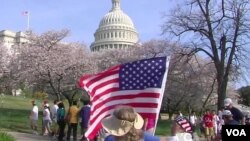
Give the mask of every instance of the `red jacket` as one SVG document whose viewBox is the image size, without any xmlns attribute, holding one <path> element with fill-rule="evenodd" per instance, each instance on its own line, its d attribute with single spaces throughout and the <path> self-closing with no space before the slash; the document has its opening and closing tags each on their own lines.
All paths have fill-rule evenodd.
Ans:
<svg viewBox="0 0 250 141">
<path fill-rule="evenodd" d="M 205 125 L 205 127 L 212 128 L 213 126 L 213 115 L 209 113 L 210 114 L 205 114 L 203 117 L 203 122 Z"/>
</svg>

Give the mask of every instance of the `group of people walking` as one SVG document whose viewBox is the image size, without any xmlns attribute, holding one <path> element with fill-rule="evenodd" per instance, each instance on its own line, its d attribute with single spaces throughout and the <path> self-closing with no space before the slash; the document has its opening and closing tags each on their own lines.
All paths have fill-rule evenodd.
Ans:
<svg viewBox="0 0 250 141">
<path fill-rule="evenodd" d="M 193 110 L 189 116 L 189 123 L 190 121 L 192 127 L 193 133 L 198 131 L 205 136 L 206 141 L 220 141 L 221 139 L 221 134 L 222 126 L 225 125 L 250 125 L 250 113 L 244 115 L 242 111 L 234 106 L 231 98 L 226 98 L 224 101 L 224 107 L 217 111 L 213 110 L 207 109 L 205 111 L 200 117 L 196 116 L 195 112 Z M 180 111 L 177 116 L 183 116 Z"/>
<path fill-rule="evenodd" d="M 234 107 L 233 102 L 231 98 L 226 98 L 224 101 L 224 107 L 216 113 L 215 110 L 210 111 L 212 110 L 207 109 L 201 117 L 200 120 L 200 132 L 204 134 L 207 141 L 214 141 L 219 140 L 221 139 L 221 135 L 222 125 L 243 125 L 248 124 L 245 119 L 246 119 L 246 116 L 250 116 L 250 115 L 244 115 L 241 110 L 237 109 L 239 108 Z"/>
<path fill-rule="evenodd" d="M 70 141 L 71 137 L 71 133 L 73 130 L 73 141 L 77 141 L 77 128 L 80 122 L 82 136 L 81 140 L 83 141 L 87 140 L 84 135 L 84 133 L 88 127 L 88 123 L 90 112 L 90 105 L 86 102 L 81 109 L 77 106 L 77 102 L 75 100 L 67 111 L 65 108 L 63 102 L 59 102 L 55 101 L 53 107 L 49 108 L 50 107 L 46 102 L 43 107 L 44 108 L 43 113 L 43 134 L 47 132 L 49 135 L 53 135 L 53 131 L 55 131 L 54 133 L 57 137 L 58 141 Z M 126 140 L 131 141 L 137 141 L 141 140 L 148 141 L 160 141 L 160 138 L 152 134 L 151 130 L 146 130 L 145 124 L 152 122 L 147 119 L 143 119 L 132 107 L 128 106 L 118 106 L 110 116 L 102 120 L 102 125 L 106 135 L 103 139 L 105 141 L 122 141 Z M 31 116 L 36 117 L 31 119 L 31 126 L 33 131 L 37 133 L 38 108 L 38 107 L 34 100 L 32 103 L 33 105 Z M 173 138 L 168 138 L 168 141 L 174 141 L 176 133 L 184 130 L 177 123 L 173 122 L 172 131 Z M 58 130 L 51 130 L 50 125 L 54 123 L 55 121 L 58 126 Z M 66 124 L 68 127 L 67 131 L 65 131 Z M 54 105 L 59 106 L 54 109 Z M 53 113 L 54 110 L 57 113 Z M 50 117 L 51 119 L 47 118 Z"/>
<path fill-rule="evenodd" d="M 77 141 L 77 128 L 80 123 L 82 137 L 81 141 L 87 140 L 84 135 L 84 134 L 87 129 L 89 124 L 90 112 L 90 108 L 89 101 L 85 101 L 82 107 L 83 108 L 79 108 L 77 101 L 73 101 L 71 106 L 66 111 L 63 102 L 59 101 L 54 101 L 54 105 L 50 108 L 48 103 L 43 103 L 43 135 L 47 133 L 50 135 L 56 135 L 59 141 L 64 141 L 65 138 L 66 141 L 70 141 L 71 137 L 71 133 L 73 130 L 73 141 Z M 107 117 L 102 120 L 102 127 L 106 134 L 104 141 L 123 141 L 125 140 L 138 141 L 143 139 L 145 141 L 160 141 L 160 138 L 153 135 L 150 131 L 145 130 L 145 123 L 151 122 L 147 119 L 143 119 L 132 107 L 126 106 L 118 106 L 111 115 L 112 116 Z M 233 102 L 230 98 L 224 99 L 224 109 L 219 110 L 217 114 L 214 110 L 210 111 L 208 108 L 200 118 L 200 127 L 201 132 L 205 135 L 207 141 L 217 141 L 221 140 L 221 133 L 222 125 L 239 125 L 250 124 L 250 115 L 244 116 L 240 110 L 233 106 Z M 180 112 L 179 113 L 171 126 L 171 136 L 167 138 L 167 141 L 193 141 L 193 134 L 195 131 L 198 124 L 199 126 L 199 120 L 196 116 L 194 111 L 189 117 L 190 129 L 193 129 L 188 131 L 189 127 L 181 125 L 186 120 Z M 31 127 L 36 135 L 37 133 L 38 107 L 34 100 L 32 102 L 33 106 L 32 111 L 30 116 L 31 122 Z M 57 128 L 50 129 L 52 123 L 58 124 Z M 64 130 L 67 125 L 68 127 L 67 131 Z"/>
<path fill-rule="evenodd" d="M 44 102 L 42 106 L 43 107 L 42 116 L 42 135 L 48 135 L 52 137 L 57 137 L 58 141 L 64 141 L 65 138 L 67 140 L 65 141 L 70 141 L 71 137 L 72 134 L 73 136 L 73 141 L 77 141 L 77 129 L 79 124 L 81 128 L 82 140 L 83 141 L 87 140 L 86 139 L 84 135 L 85 132 L 88 127 L 88 125 L 90 114 L 90 108 L 89 101 L 84 101 L 83 104 L 82 108 L 79 107 L 77 101 L 73 101 L 71 106 L 66 110 L 63 102 L 55 100 L 53 106 L 50 106 L 47 101 Z M 32 128 L 34 134 L 38 134 L 38 125 L 37 125 L 39 114 L 38 106 L 36 102 L 37 101 L 32 101 L 32 105 L 33 105 L 30 116 L 31 124 L 31 130 Z M 68 127 L 67 131 L 65 130 L 66 126 Z"/>
</svg>

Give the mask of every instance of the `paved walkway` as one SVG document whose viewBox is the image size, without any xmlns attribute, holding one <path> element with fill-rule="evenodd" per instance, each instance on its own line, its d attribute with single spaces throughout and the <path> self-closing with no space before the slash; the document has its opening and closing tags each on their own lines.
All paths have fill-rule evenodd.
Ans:
<svg viewBox="0 0 250 141">
<path fill-rule="evenodd" d="M 56 139 L 53 139 L 47 136 L 44 136 L 32 134 L 25 133 L 13 132 L 7 132 L 12 135 L 16 138 L 16 141 L 56 141 Z"/>
</svg>

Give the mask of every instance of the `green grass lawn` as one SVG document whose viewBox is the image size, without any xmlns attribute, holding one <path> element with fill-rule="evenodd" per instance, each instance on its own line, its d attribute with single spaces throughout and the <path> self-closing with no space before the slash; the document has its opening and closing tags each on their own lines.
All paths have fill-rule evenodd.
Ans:
<svg viewBox="0 0 250 141">
<path fill-rule="evenodd" d="M 155 134 L 158 135 L 164 136 L 169 135 L 170 135 L 171 131 L 170 133 L 171 127 L 170 129 L 171 123 L 173 121 L 169 120 L 159 120 L 157 124 L 157 126 Z"/>
<path fill-rule="evenodd" d="M 31 103 L 32 99 L 28 98 L 21 97 L 17 97 L 5 95 L 4 98 L 2 95 L 0 100 L 1 104 L 0 102 L 0 107 L 1 109 L 5 108 L 10 109 L 25 109 L 27 110 L 31 108 Z"/>
<path fill-rule="evenodd" d="M 28 132 L 26 133 L 31 132 L 30 127 L 30 121 L 29 119 L 30 111 L 32 107 L 31 102 L 33 99 L 21 97 L 21 96 L 16 97 L 12 96 L 3 96 L 5 97 L 1 97 L 0 102 L 0 129 L 4 131 L 9 131 Z M 39 119 L 43 119 L 42 118 L 41 108 L 39 114 Z M 41 120 L 39 120 L 39 128 L 41 131 Z M 38 105 L 40 105 L 42 102 L 43 101 L 38 101 Z"/>
<path fill-rule="evenodd" d="M 7 131 L 16 131 L 20 132 L 31 133 L 29 117 L 30 111 L 32 107 L 31 103 L 32 99 L 28 98 L 9 96 L 5 96 L 4 98 L 0 100 L 3 100 L 3 103 L 0 103 L 0 130 Z M 156 134 L 157 135 L 161 135 L 165 136 L 170 134 L 170 123 L 172 123 L 168 120 L 159 120 L 157 125 Z M 40 106 L 39 108 L 40 112 L 39 113 L 39 124 L 38 122 L 39 129 L 38 129 L 41 134 L 41 130 L 42 122 L 41 124 L 42 114 Z M 50 102 L 50 105 L 52 105 L 52 102 Z M 41 100 L 40 103 L 42 103 Z"/>
</svg>

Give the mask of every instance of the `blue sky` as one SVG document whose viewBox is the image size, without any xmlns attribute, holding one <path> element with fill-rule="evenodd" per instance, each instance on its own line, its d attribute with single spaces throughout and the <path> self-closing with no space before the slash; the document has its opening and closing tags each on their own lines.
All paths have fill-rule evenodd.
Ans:
<svg viewBox="0 0 250 141">
<path fill-rule="evenodd" d="M 85 42 L 88 46 L 94 39 L 93 35 L 98 26 L 100 21 L 105 14 L 111 9 L 112 5 L 111 0 L 1 0 L 0 17 L 0 30 L 8 29 L 16 32 L 25 30 L 27 25 L 27 17 L 22 15 L 23 11 L 30 11 L 30 27 L 33 31 L 37 33 L 41 33 L 45 32 L 49 30 L 58 30 L 66 28 L 70 30 L 71 34 L 66 40 L 73 41 Z M 159 0 L 155 1 L 151 0 L 121 0 L 121 6 L 122 10 L 130 16 L 133 21 L 136 28 L 139 33 L 140 39 L 142 41 L 147 41 L 151 39 L 157 39 L 164 37 L 160 35 L 161 31 L 160 26 L 163 23 L 162 14 L 169 11 L 169 7 L 173 4 L 173 0 Z"/>
<path fill-rule="evenodd" d="M 66 28 L 70 30 L 71 32 L 70 36 L 65 40 L 72 41 L 77 41 L 82 42 L 89 46 L 93 42 L 94 38 L 93 34 L 97 28 L 102 17 L 111 9 L 112 5 L 111 0 L 1 0 L 0 17 L 0 31 L 6 29 L 11 30 L 16 32 L 25 30 L 27 25 L 27 17 L 22 15 L 22 12 L 26 11 L 30 11 L 30 26 L 33 31 L 37 33 L 42 33 L 51 30 L 58 30 Z M 121 0 L 121 7 L 124 12 L 131 17 L 137 30 L 139 34 L 141 42 L 148 41 L 151 39 L 160 39 L 165 38 L 159 34 L 161 34 L 161 30 L 160 26 L 164 21 L 161 14 L 169 12 L 172 7 L 176 4 L 178 0 Z M 237 87 L 244 85 L 248 82 L 241 80 L 240 82 L 236 83 Z"/>
</svg>

